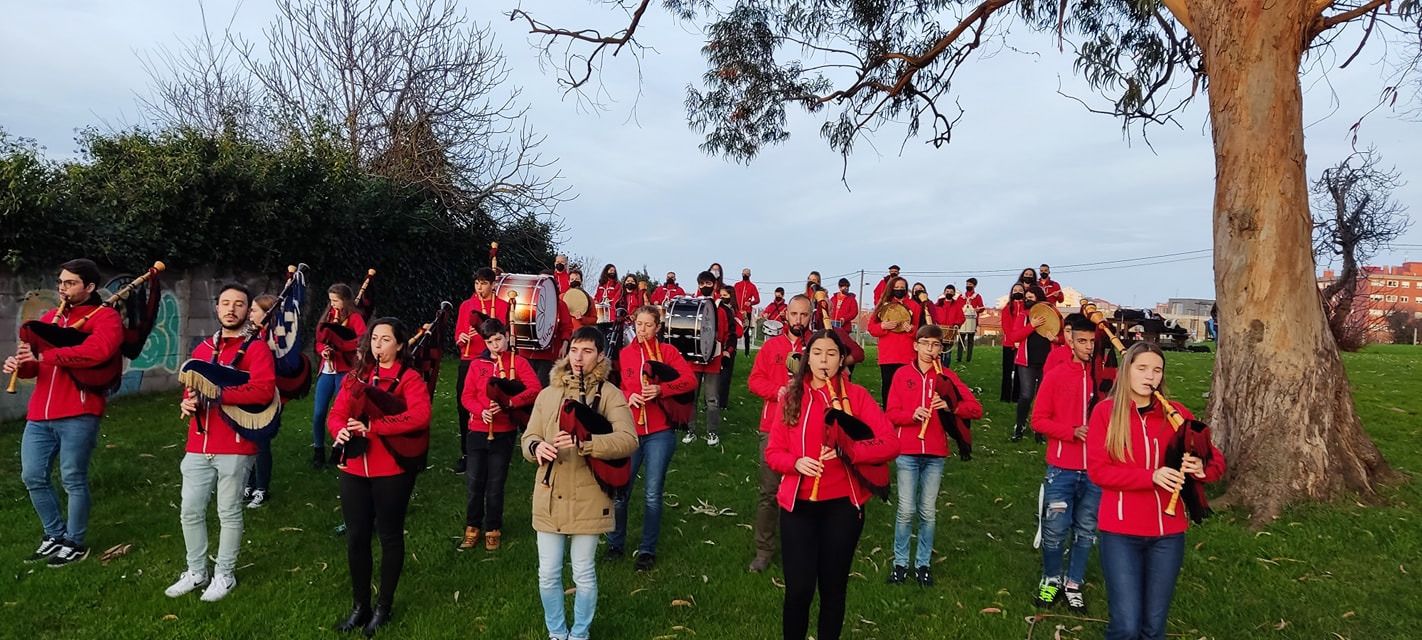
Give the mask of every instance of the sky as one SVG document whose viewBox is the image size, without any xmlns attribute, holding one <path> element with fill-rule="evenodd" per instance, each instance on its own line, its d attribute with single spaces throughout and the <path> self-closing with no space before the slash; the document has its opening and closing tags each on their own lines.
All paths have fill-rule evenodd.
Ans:
<svg viewBox="0 0 1422 640">
<path fill-rule="evenodd" d="M 614 262 L 622 270 L 676 271 L 684 283 L 715 260 L 723 264 L 729 278 L 748 266 L 765 294 L 779 284 L 792 291 L 812 268 L 832 280 L 846 274 L 857 284 L 863 270 L 866 294 L 891 263 L 935 291 L 975 273 L 986 298 L 1001 295 L 1022 267 L 1051 263 L 1055 278 L 1089 296 L 1145 307 L 1172 297 L 1215 297 L 1210 253 L 1213 163 L 1205 101 L 1200 98 L 1179 117 L 1182 126 L 1150 129 L 1150 146 L 1123 132 L 1119 120 L 1089 112 L 1061 92 L 1101 102 L 1072 71 L 1072 55 L 1018 25 L 1010 49 L 997 49 L 965 66 L 955 82 L 964 114 L 949 145 L 937 149 L 916 138 L 902 143 L 902 128 L 887 126 L 849 158 L 847 184 L 841 181 L 842 159 L 817 135 L 823 116 L 790 111 L 791 139 L 742 166 L 699 151 L 700 135 L 688 127 L 682 100 L 704 71 L 700 32 L 661 13 L 650 13 L 638 33 L 652 51 L 635 61 L 625 53 L 609 62 L 600 77 L 606 97 L 601 111 L 564 96 L 523 27 L 503 17 L 519 0 L 480 0 L 463 3 L 471 18 L 492 24 L 534 128 L 548 136 L 543 148 L 578 197 L 560 208 L 566 252 L 596 263 Z M 11 135 L 36 139 L 53 158 L 72 157 L 78 128 L 143 124 L 136 100 L 150 84 L 141 59 L 202 32 L 197 1 L 0 0 L 0 125 Z M 1350 124 L 1375 104 L 1384 79 L 1377 48 L 1340 71 L 1336 53 L 1304 76 L 1306 139 L 1310 179 L 1351 152 Z M 1415 212 L 1422 208 L 1422 124 L 1385 109 L 1370 116 L 1358 133 L 1358 147 L 1374 146 L 1410 182 L 1394 195 Z M 526 5 L 538 19 L 560 26 L 617 29 L 620 16 L 583 0 L 540 0 Z M 208 0 L 208 23 L 257 37 L 274 12 L 270 0 Z M 1385 251 L 1373 263 L 1422 259 L 1422 248 Z M 1399 243 L 1422 247 L 1422 229 L 1414 228 Z"/>
</svg>

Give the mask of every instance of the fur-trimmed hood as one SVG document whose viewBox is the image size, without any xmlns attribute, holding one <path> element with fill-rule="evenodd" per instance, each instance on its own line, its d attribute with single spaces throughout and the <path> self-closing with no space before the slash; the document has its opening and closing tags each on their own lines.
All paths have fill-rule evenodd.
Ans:
<svg viewBox="0 0 1422 640">
<path fill-rule="evenodd" d="M 556 361 L 550 375 L 550 387 L 575 392 L 579 387 L 578 375 L 574 374 L 566 357 Z M 596 390 L 600 384 L 608 380 L 611 372 L 611 366 L 610 359 L 602 355 L 593 369 L 584 375 L 583 386 L 590 391 Z"/>
</svg>

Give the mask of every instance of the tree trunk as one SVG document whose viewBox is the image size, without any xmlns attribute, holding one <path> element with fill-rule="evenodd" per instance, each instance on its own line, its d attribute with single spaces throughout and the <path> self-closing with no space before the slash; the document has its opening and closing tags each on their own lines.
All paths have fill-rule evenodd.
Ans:
<svg viewBox="0 0 1422 640">
<path fill-rule="evenodd" d="M 1212 0 L 1189 2 L 1191 29 L 1204 54 L 1217 174 L 1214 207 L 1214 266 L 1219 315 L 1219 352 L 1214 371 L 1209 413 L 1215 435 L 1230 468 L 1228 491 L 1221 502 L 1246 508 L 1255 526 L 1266 524 L 1293 502 L 1331 499 L 1347 489 L 1371 496 L 1377 481 L 1391 472 L 1377 449 L 1361 427 L 1335 341 L 1327 328 L 1315 281 L 1303 138 L 1299 66 L 1311 13 L 1307 1 Z"/>
</svg>

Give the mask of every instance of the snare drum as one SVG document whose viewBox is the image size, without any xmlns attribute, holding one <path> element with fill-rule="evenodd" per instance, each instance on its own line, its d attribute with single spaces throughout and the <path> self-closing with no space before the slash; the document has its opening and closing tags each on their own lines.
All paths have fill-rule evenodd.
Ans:
<svg viewBox="0 0 1422 640">
<path fill-rule="evenodd" d="M 510 303 L 510 330 L 513 336 L 515 347 L 534 350 L 545 350 L 552 346 L 556 330 L 558 292 L 554 277 L 543 275 L 504 274 L 495 283 L 495 296 Z"/>
<path fill-rule="evenodd" d="M 676 348 L 687 360 L 699 364 L 709 364 L 717 355 L 717 327 L 716 308 L 711 299 L 703 298 L 681 297 L 669 301 L 666 306 L 667 311 L 663 331 L 663 339 Z"/>
<path fill-rule="evenodd" d="M 781 335 L 784 329 L 784 326 L 782 322 L 774 320 L 764 320 L 762 324 L 762 334 L 767 337 L 772 337 Z"/>
<path fill-rule="evenodd" d="M 611 315 L 612 305 L 608 302 L 605 301 L 596 303 L 597 324 L 607 324 L 612 322 L 612 313 Z"/>
</svg>

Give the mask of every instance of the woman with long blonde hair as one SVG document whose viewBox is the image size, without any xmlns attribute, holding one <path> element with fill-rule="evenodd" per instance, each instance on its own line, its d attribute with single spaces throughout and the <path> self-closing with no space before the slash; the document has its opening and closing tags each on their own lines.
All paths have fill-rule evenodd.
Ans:
<svg viewBox="0 0 1422 640">
<path fill-rule="evenodd" d="M 1189 524 L 1183 504 L 1172 516 L 1163 512 L 1174 494 L 1185 488 L 1187 476 L 1198 482 L 1214 482 L 1225 472 L 1224 455 L 1210 443 L 1202 457 L 1185 452 L 1178 469 L 1167 463 L 1167 450 L 1176 434 L 1155 392 L 1164 390 L 1165 354 L 1154 343 L 1138 342 L 1124 352 L 1112 397 L 1096 406 L 1088 422 L 1087 449 L 1088 476 L 1103 489 L 1098 514 L 1102 568 L 1106 584 L 1110 617 L 1106 640 L 1150 640 L 1164 638 L 1167 614 L 1183 558 L 1185 532 Z M 1193 423 L 1193 415 L 1182 405 L 1172 402 L 1173 409 Z"/>
</svg>

